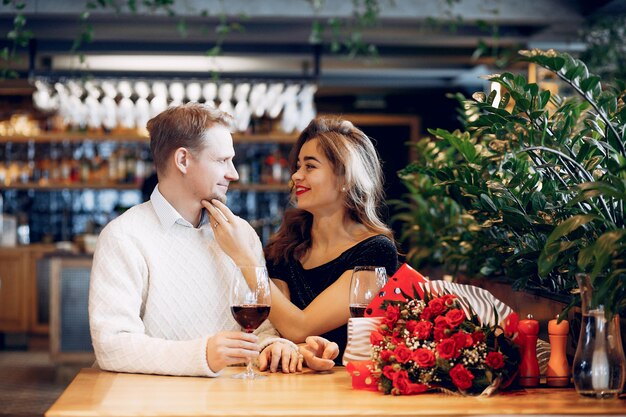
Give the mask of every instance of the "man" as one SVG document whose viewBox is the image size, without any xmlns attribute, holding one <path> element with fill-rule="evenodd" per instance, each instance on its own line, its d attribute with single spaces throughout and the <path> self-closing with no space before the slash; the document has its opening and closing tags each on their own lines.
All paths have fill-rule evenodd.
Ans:
<svg viewBox="0 0 626 417">
<path fill-rule="evenodd" d="M 327 369 L 334 347 L 322 338 L 311 339 L 308 347 L 300 355 L 294 343 L 276 337 L 276 332 L 267 321 L 253 334 L 242 333 L 230 313 L 229 290 L 234 279 L 243 279 L 234 275 L 235 263 L 219 248 L 201 201 L 214 199 L 225 202 L 229 183 L 239 178 L 233 165 L 234 149 L 229 128 L 229 116 L 211 107 L 194 103 L 169 108 L 148 122 L 150 144 L 159 181 L 148 202 L 135 206 L 107 225 L 100 235 L 94 257 L 90 286 L 89 305 L 91 335 L 98 365 L 103 369 L 115 371 L 172 375 L 215 376 L 226 366 L 256 358 L 263 347 L 270 345 L 259 358 L 260 368 L 275 371 L 280 363 L 284 373 L 301 370 L 303 354 L 309 366 L 315 369 Z M 259 238 L 251 233 L 246 239 L 262 262 L 263 256 Z"/>
</svg>

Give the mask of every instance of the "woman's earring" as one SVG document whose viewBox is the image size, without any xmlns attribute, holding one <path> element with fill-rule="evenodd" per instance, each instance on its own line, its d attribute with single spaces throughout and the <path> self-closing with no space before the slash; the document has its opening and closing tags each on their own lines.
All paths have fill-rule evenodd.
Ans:
<svg viewBox="0 0 626 417">
<path fill-rule="evenodd" d="M 342 192 L 346 192 L 346 188 L 344 185 L 341 189 Z"/>
</svg>

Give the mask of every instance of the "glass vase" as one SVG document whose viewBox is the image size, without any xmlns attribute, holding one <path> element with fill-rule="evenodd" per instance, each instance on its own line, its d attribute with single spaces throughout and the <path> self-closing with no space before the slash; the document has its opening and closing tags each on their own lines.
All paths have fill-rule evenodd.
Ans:
<svg viewBox="0 0 626 417">
<path fill-rule="evenodd" d="M 580 290 L 582 306 L 582 320 L 578 343 L 572 368 L 574 385 L 579 395 L 596 398 L 617 398 L 623 389 L 626 372 L 626 365 L 620 332 L 620 322 L 617 314 L 610 319 L 606 318 L 603 304 L 592 304 L 592 285 L 588 274 L 577 274 L 576 276 Z"/>
</svg>

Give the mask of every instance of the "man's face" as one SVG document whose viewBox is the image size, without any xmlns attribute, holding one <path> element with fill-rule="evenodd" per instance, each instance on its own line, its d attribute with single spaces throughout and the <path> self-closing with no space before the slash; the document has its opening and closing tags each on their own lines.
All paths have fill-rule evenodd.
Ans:
<svg viewBox="0 0 626 417">
<path fill-rule="evenodd" d="M 239 176 L 233 164 L 234 151 L 232 137 L 228 129 L 221 125 L 216 125 L 206 131 L 204 148 L 200 151 L 191 155 L 186 176 L 186 184 L 196 201 L 216 199 L 225 203 L 229 182 L 238 180 Z"/>
</svg>

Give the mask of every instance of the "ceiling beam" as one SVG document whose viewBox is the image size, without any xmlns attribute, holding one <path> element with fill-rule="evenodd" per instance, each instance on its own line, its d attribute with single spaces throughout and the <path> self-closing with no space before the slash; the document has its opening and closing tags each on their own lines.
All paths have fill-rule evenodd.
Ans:
<svg viewBox="0 0 626 417">
<path fill-rule="evenodd" d="M 433 1 L 415 0 L 379 0 L 381 20 L 392 19 L 418 21 L 433 18 L 442 20 L 455 19 L 460 16 L 467 21 L 474 22 L 480 20 L 490 22 L 495 21 L 507 24 L 532 21 L 542 24 L 559 21 L 570 21 L 582 18 L 574 2 L 566 0 L 461 0 L 457 2 L 451 2 L 444 0 Z M 283 0 L 261 1 L 239 0 L 177 0 L 172 8 L 176 15 L 184 17 L 198 16 L 204 10 L 213 16 L 225 15 L 231 17 L 245 16 L 250 19 L 267 18 L 274 20 L 300 18 L 306 19 L 351 18 L 354 11 L 352 2 L 341 0 L 314 1 L 306 0 Z M 87 0 L 35 0 L 26 2 L 26 15 L 69 16 L 77 16 L 86 10 Z M 94 16 L 105 14 L 115 14 L 111 7 L 103 10 L 91 11 Z M 140 15 L 154 13 L 137 2 Z M 12 6 L 1 6 L 0 15 L 6 13 L 13 14 Z M 127 9 L 122 9 L 122 14 L 128 14 Z M 165 15 L 165 11 L 160 11 L 160 15 Z"/>
</svg>

